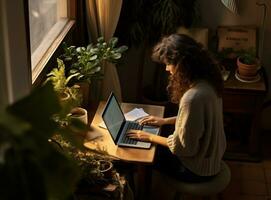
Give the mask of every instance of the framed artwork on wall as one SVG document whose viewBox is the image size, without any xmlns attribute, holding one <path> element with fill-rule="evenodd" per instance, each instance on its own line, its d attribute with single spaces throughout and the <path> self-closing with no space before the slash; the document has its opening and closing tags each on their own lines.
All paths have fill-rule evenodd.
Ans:
<svg viewBox="0 0 271 200">
<path fill-rule="evenodd" d="M 222 51 L 224 49 L 231 48 L 235 51 L 242 50 L 246 50 L 252 48 L 256 49 L 257 51 L 257 27 L 249 26 L 221 26 L 217 28 L 218 44 L 218 51 Z"/>
</svg>

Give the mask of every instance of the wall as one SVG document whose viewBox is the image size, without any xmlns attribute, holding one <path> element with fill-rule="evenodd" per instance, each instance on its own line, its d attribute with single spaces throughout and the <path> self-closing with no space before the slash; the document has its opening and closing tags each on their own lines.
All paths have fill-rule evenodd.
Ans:
<svg viewBox="0 0 271 200">
<path fill-rule="evenodd" d="M 202 1 L 199 1 L 199 9 L 201 16 L 202 26 L 208 27 L 211 33 L 211 37 L 215 33 L 216 27 L 220 25 L 255 25 L 258 27 L 261 27 L 263 16 L 263 8 L 256 5 L 256 2 L 263 3 L 267 4 L 267 12 L 265 28 L 264 33 L 264 40 L 262 56 L 262 64 L 266 70 L 267 74 L 270 88 L 271 78 L 271 58 L 270 54 L 271 50 L 271 9 L 271 1 L 267 0 L 239 0 L 239 15 L 232 13 L 218 0 L 206 0 Z M 266 129 L 271 130 L 271 125 L 268 119 L 270 119 L 271 115 L 271 108 L 265 111 L 263 115 L 263 128 Z M 271 98 L 271 93 L 269 89 L 268 94 L 268 98 Z M 260 29 L 259 36 L 261 36 L 262 30 Z"/>
<path fill-rule="evenodd" d="M 144 55 L 144 49 L 140 46 L 136 47 L 130 46 L 127 52 L 125 52 L 123 57 L 120 61 L 120 62 L 117 66 L 117 68 L 121 85 L 122 93 L 122 100 L 125 102 L 136 102 L 138 98 L 138 88 L 142 79 L 139 70 L 141 69 L 140 67 L 144 61 L 142 58 Z"/>
<path fill-rule="evenodd" d="M 261 2 L 266 3 L 267 7 L 267 14 L 264 35 L 263 55 L 262 62 L 267 72 L 270 81 L 271 73 L 271 60 L 270 56 L 271 48 L 271 21 L 270 12 L 271 2 L 268 0 L 263 1 L 257 0 L 239 0 L 239 13 L 238 15 L 231 12 L 218 0 L 206 0 L 204 1 L 199 1 L 199 9 L 201 17 L 201 23 L 203 27 L 208 27 L 211 33 L 211 37 L 215 32 L 217 26 L 222 25 L 255 25 L 260 28 L 259 36 L 261 36 L 262 31 L 261 26 L 263 15 L 263 8 L 256 5 L 256 2 Z M 270 97 L 270 90 L 269 95 Z"/>
</svg>

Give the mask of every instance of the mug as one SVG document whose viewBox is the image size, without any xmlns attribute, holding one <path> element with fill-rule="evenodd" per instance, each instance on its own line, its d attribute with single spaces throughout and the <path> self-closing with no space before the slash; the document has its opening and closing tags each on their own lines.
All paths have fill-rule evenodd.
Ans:
<svg viewBox="0 0 271 200">
<path fill-rule="evenodd" d="M 71 117 L 74 118 L 75 118 L 81 121 L 87 125 L 88 123 L 88 117 L 87 110 L 83 108 L 79 107 L 76 107 L 72 109 L 71 112 Z"/>
</svg>

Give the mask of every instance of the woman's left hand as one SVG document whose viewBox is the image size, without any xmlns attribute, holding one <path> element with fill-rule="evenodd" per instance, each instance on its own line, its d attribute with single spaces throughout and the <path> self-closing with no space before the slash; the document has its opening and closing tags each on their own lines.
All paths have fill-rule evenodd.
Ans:
<svg viewBox="0 0 271 200">
<path fill-rule="evenodd" d="M 134 130 L 132 129 L 127 132 L 127 136 L 132 139 L 133 139 L 146 142 L 151 142 L 153 141 L 153 137 L 154 135 L 150 133 L 144 131 L 138 130 Z"/>
</svg>

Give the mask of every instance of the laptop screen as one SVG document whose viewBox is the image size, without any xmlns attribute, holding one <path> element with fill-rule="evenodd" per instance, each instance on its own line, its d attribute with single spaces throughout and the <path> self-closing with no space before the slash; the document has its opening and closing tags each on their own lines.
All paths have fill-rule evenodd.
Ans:
<svg viewBox="0 0 271 200">
<path fill-rule="evenodd" d="M 104 122 L 106 125 L 114 141 L 115 141 L 117 137 L 122 124 L 125 119 L 123 114 L 121 110 L 117 101 L 117 100 L 113 94 L 112 92 L 111 94 L 102 115 Z"/>
</svg>

